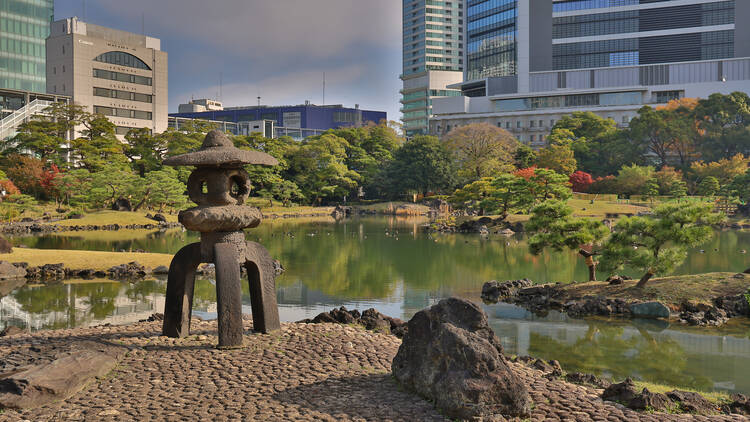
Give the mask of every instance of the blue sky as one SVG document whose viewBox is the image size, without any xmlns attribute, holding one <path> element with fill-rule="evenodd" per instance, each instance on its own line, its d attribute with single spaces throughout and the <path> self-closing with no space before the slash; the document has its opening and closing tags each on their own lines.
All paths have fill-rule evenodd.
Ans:
<svg viewBox="0 0 750 422">
<path fill-rule="evenodd" d="M 218 98 L 221 79 L 221 99 L 226 106 L 255 105 L 259 94 L 264 105 L 301 104 L 307 99 L 317 104 L 322 102 L 323 72 L 326 74 L 326 104 L 359 105 L 363 108 L 387 111 L 389 120 L 398 120 L 401 61 L 401 0 L 87 0 L 78 0 L 55 0 L 55 20 L 77 15 L 90 23 L 140 33 L 143 18 L 146 34 L 162 39 L 162 50 L 169 53 L 169 111 L 174 112 L 179 104 L 194 98 Z"/>
</svg>

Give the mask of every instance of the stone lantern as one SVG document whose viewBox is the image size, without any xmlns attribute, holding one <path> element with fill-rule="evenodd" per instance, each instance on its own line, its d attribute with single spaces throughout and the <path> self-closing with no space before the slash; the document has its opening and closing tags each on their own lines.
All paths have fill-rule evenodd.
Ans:
<svg viewBox="0 0 750 422">
<path fill-rule="evenodd" d="M 163 164 L 173 166 L 195 166 L 196 170 L 189 176 L 187 184 L 189 198 L 199 206 L 179 212 L 179 220 L 187 229 L 201 233 L 201 241 L 183 247 L 172 260 L 169 270 L 163 326 L 163 335 L 171 337 L 185 337 L 189 334 L 196 270 L 200 263 L 215 263 L 218 316 L 219 347 L 233 347 L 242 345 L 242 313 L 241 266 L 245 267 L 248 277 L 254 330 L 264 333 L 279 329 L 280 324 L 276 299 L 274 262 L 268 251 L 258 243 L 246 241 L 243 229 L 257 227 L 263 218 L 259 209 L 242 205 L 250 192 L 249 176 L 242 166 L 249 164 L 272 166 L 278 164 L 276 159 L 263 152 L 237 149 L 223 132 L 214 130 L 207 134 L 201 148 L 197 151 L 167 158 Z"/>
</svg>

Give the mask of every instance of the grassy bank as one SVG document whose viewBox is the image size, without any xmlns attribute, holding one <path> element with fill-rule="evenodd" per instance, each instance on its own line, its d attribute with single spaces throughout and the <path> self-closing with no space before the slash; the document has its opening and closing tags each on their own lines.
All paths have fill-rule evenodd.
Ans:
<svg viewBox="0 0 750 422">
<path fill-rule="evenodd" d="M 661 393 L 663 394 L 675 390 L 687 391 L 699 393 L 705 398 L 713 403 L 720 405 L 731 401 L 728 393 L 717 391 L 701 391 L 683 387 L 666 385 L 634 380 L 635 385 L 639 391 L 646 387 L 651 393 Z"/>
<path fill-rule="evenodd" d="M 105 270 L 114 266 L 136 261 L 142 265 L 152 268 L 162 265 L 168 266 L 172 259 L 173 255 L 167 254 L 88 251 L 72 250 L 39 249 L 24 248 L 15 248 L 11 254 L 0 254 L 0 259 L 11 263 L 26 262 L 31 266 L 62 263 L 68 268 L 75 269 L 82 269 Z"/>
<path fill-rule="evenodd" d="M 602 296 L 610 298 L 620 298 L 628 300 L 650 300 L 660 301 L 666 304 L 679 305 L 686 301 L 693 301 L 699 303 L 711 304 L 712 299 L 719 296 L 736 295 L 746 292 L 750 286 L 750 274 L 743 278 L 733 278 L 736 273 L 720 272 L 691 275 L 684 275 L 656 278 L 649 281 L 645 288 L 641 289 L 634 288 L 638 280 L 625 281 L 622 285 L 610 285 L 605 282 L 589 282 L 572 284 L 562 287 L 571 299 L 582 298 L 586 296 Z"/>
<path fill-rule="evenodd" d="M 146 217 L 146 212 L 133 212 L 121 211 L 103 210 L 85 214 L 83 218 L 62 220 L 51 223 L 63 226 L 107 225 L 116 224 L 123 225 L 137 225 L 157 224 L 159 223 Z M 177 222 L 177 214 L 163 214 L 169 222 Z"/>
</svg>

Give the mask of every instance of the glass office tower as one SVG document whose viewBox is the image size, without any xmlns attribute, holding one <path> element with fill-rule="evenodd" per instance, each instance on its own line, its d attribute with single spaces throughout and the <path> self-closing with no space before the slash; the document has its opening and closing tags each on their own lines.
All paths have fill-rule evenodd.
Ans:
<svg viewBox="0 0 750 422">
<path fill-rule="evenodd" d="M 490 77 L 510 76 L 517 74 L 517 27 L 518 9 L 516 0 L 469 0 L 467 7 L 467 59 L 466 80 L 470 81 Z"/>
<path fill-rule="evenodd" d="M 42 93 L 46 92 L 45 40 L 49 36 L 50 28 L 54 13 L 53 0 L 0 0 L 0 89 L 10 89 L 37 92 Z"/>
<path fill-rule="evenodd" d="M 463 74 L 464 32 L 464 0 L 443 1 L 439 0 L 403 0 L 403 70 L 401 76 L 403 82 L 401 111 L 405 134 L 411 136 L 422 133 L 426 133 L 431 112 L 432 99 L 436 97 L 461 95 L 459 89 L 447 89 L 447 85 L 461 83 Z"/>
</svg>

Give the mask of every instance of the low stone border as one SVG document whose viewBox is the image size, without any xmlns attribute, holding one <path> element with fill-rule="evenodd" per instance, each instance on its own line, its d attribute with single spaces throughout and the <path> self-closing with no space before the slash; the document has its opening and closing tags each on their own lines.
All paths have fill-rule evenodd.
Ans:
<svg viewBox="0 0 750 422">
<path fill-rule="evenodd" d="M 628 301 L 623 299 L 598 296 L 588 296 L 581 299 L 570 299 L 560 284 L 534 285 L 531 280 L 524 279 L 503 282 L 491 281 L 483 284 L 481 298 L 487 303 L 496 303 L 500 301 L 520 306 L 536 314 L 544 314 L 551 309 L 563 312 L 574 318 L 589 316 L 614 316 L 630 318 L 673 318 L 682 323 L 697 326 L 720 326 L 733 317 L 750 317 L 750 306 L 744 294 L 714 298 L 711 305 L 699 304 L 688 302 L 680 304 L 678 312 L 674 312 L 665 304 L 654 301 L 647 302 L 634 300 Z M 739 274 L 735 276 L 745 278 L 746 274 Z"/>
<path fill-rule="evenodd" d="M 0 233 L 12 235 L 37 234 L 42 234 L 58 232 L 77 231 L 116 231 L 121 229 L 138 230 L 148 230 L 177 228 L 182 227 L 180 223 L 164 222 L 150 224 L 138 224 L 122 225 L 118 224 L 100 225 L 76 225 L 66 226 L 55 224 L 42 224 L 34 222 L 35 223 L 8 223 L 0 226 Z"/>
</svg>

